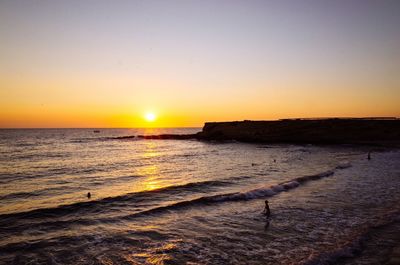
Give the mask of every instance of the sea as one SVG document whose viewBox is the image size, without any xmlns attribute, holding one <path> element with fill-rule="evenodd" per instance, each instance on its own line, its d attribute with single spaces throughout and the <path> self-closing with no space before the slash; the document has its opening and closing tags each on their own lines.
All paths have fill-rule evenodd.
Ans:
<svg viewBox="0 0 400 265">
<path fill-rule="evenodd" d="M 400 149 L 367 146 L 337 145 L 252 144 L 229 141 L 222 142 L 189 140 L 145 140 L 136 136 L 167 133 L 186 134 L 199 132 L 202 128 L 175 128 L 167 129 L 0 129 L 0 264 L 238 264 L 382 264 L 390 259 L 392 249 L 400 244 Z M 267 218 L 263 213 L 266 199 L 272 214 Z"/>
</svg>

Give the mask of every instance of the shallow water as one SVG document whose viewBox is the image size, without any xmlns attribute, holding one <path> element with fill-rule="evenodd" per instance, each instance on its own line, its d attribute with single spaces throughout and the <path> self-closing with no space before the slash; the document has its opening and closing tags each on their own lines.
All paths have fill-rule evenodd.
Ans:
<svg viewBox="0 0 400 265">
<path fill-rule="evenodd" d="M 103 129 L 98 133 L 85 129 L 23 130 L 0 130 L 0 263 L 7 264 L 204 264 L 323 264 L 357 256 L 364 239 L 373 228 L 389 226 L 399 221 L 400 151 L 373 152 L 370 162 L 365 157 L 370 148 L 349 146 L 275 145 L 248 144 L 229 142 L 223 143 L 192 141 L 121 139 L 117 137 L 144 134 L 173 133 L 193 133 L 200 129 L 137 130 L 129 129 Z M 272 215 L 268 222 L 262 214 L 265 198 L 269 199 Z M 91 199 L 86 198 L 87 192 L 91 192 Z"/>
</svg>

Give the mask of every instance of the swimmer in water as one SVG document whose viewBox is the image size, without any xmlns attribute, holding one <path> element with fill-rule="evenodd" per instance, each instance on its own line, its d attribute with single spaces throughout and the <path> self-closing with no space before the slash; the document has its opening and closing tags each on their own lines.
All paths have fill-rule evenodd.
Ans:
<svg viewBox="0 0 400 265">
<path fill-rule="evenodd" d="M 369 160 L 371 160 L 371 152 L 369 150 L 367 158 Z"/>
<path fill-rule="evenodd" d="M 91 197 L 91 193 L 89 191 L 87 194 L 87 198 L 90 199 Z"/>
<path fill-rule="evenodd" d="M 270 210 L 268 202 L 268 200 L 265 200 L 265 208 L 263 212 L 264 215 L 268 218 L 269 218 L 271 213 Z"/>
</svg>

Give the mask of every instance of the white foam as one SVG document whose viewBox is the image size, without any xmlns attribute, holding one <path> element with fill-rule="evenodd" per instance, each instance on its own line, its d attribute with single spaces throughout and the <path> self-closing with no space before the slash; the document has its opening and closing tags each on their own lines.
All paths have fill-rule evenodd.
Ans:
<svg viewBox="0 0 400 265">
<path fill-rule="evenodd" d="M 301 184 L 297 181 L 290 181 L 282 184 L 285 189 L 288 190 L 286 189 L 291 189 L 299 186 Z"/>
<path fill-rule="evenodd" d="M 245 193 L 246 198 L 251 199 L 253 198 L 264 197 L 272 196 L 276 194 L 276 192 L 270 188 L 259 188 L 261 189 L 257 189 L 249 191 Z"/>
<path fill-rule="evenodd" d="M 353 166 L 351 164 L 350 162 L 344 162 L 340 163 L 337 167 L 336 165 L 336 169 L 345 169 Z"/>
<path fill-rule="evenodd" d="M 224 194 L 207 197 L 202 198 L 208 201 L 220 202 L 227 201 L 243 200 L 247 200 L 273 196 L 283 191 L 286 191 L 300 186 L 302 182 L 305 182 L 313 180 L 330 176 L 334 174 L 334 170 L 330 170 L 315 175 L 307 176 L 298 178 L 267 187 L 258 188 L 244 192 L 240 192 L 228 194 Z M 303 181 L 299 181 L 300 178 Z"/>
</svg>

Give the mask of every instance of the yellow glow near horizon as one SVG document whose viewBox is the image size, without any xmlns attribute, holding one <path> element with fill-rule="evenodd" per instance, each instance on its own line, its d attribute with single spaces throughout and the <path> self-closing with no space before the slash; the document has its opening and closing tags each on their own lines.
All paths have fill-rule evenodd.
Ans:
<svg viewBox="0 0 400 265">
<path fill-rule="evenodd" d="M 146 128 L 201 127 L 208 121 L 266 120 L 290 118 L 400 116 L 400 68 L 398 50 L 400 39 L 398 32 L 400 17 L 393 14 L 400 3 L 389 4 L 384 1 L 368 1 L 358 10 L 356 20 L 346 1 L 329 9 L 318 3 L 307 5 L 297 4 L 298 12 L 293 12 L 293 6 L 283 1 L 244 1 L 228 7 L 221 1 L 176 1 L 166 4 L 162 1 L 145 1 L 131 0 L 115 5 L 110 1 L 96 1 L 96 12 L 85 12 L 94 8 L 88 0 L 76 5 L 73 1 L 47 1 L 37 8 L 34 1 L 25 1 L 23 6 L 17 1 L 0 1 L 0 25 L 13 25 L 12 27 L 0 26 L 0 34 L 5 40 L 0 47 L 0 128 Z"/>
<path fill-rule="evenodd" d="M 154 122 L 156 119 L 157 118 L 155 114 L 151 112 L 149 112 L 145 114 L 145 120 L 148 122 Z"/>
</svg>

